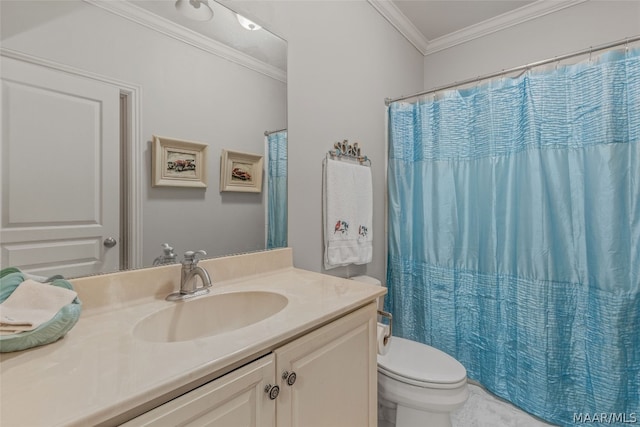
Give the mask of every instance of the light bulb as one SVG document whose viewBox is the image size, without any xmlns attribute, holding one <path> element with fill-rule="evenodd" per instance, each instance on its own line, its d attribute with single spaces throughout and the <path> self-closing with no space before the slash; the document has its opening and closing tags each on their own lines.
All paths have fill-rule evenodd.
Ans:
<svg viewBox="0 0 640 427">
<path fill-rule="evenodd" d="M 253 31 L 260 30 L 262 26 L 260 26 L 246 18 L 238 14 L 237 15 L 237 19 L 241 26 L 248 30 Z"/>
<path fill-rule="evenodd" d="M 177 0 L 175 4 L 176 9 L 181 13 L 187 17 L 193 20 L 202 21 L 206 21 L 211 20 L 214 14 L 212 9 L 208 4 L 207 0 Z"/>
</svg>

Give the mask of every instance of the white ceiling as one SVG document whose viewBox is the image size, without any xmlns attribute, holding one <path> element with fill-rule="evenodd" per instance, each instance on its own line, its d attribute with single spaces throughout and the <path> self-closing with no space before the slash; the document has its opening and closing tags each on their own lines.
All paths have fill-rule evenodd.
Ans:
<svg viewBox="0 0 640 427">
<path fill-rule="evenodd" d="M 367 0 L 375 8 L 423 54 L 427 55 L 511 26 L 581 3 L 588 0 Z"/>
</svg>

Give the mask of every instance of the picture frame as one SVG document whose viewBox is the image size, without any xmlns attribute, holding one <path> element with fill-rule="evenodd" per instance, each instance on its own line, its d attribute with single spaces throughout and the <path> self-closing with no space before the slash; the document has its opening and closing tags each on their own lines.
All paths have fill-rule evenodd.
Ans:
<svg viewBox="0 0 640 427">
<path fill-rule="evenodd" d="M 208 145 L 204 143 L 164 137 L 154 135 L 152 147 L 152 186 L 157 187 L 165 186 L 178 187 L 186 187 L 207 188 L 207 151 Z"/>
<path fill-rule="evenodd" d="M 234 151 L 223 149 L 221 153 L 220 174 L 220 192 L 254 192 L 259 193 L 262 191 L 263 161 L 263 156 L 258 154 L 249 153 Z"/>
</svg>

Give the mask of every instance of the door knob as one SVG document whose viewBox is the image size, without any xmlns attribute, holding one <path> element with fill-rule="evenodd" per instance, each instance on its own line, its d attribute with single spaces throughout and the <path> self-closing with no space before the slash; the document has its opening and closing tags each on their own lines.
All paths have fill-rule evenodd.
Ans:
<svg viewBox="0 0 640 427">
<path fill-rule="evenodd" d="M 105 247 L 109 248 L 114 247 L 117 243 L 117 242 L 113 237 L 109 237 L 105 239 L 103 243 Z"/>
</svg>

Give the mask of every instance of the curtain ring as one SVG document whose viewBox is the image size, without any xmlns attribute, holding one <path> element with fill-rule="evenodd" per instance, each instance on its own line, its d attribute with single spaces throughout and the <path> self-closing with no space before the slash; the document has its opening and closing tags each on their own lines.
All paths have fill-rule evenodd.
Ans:
<svg viewBox="0 0 640 427">
<path fill-rule="evenodd" d="M 521 72 L 512 78 L 516 79 L 519 78 L 525 74 L 529 71 L 530 71 L 530 67 L 528 66 L 524 68 L 523 68 Z"/>
</svg>

